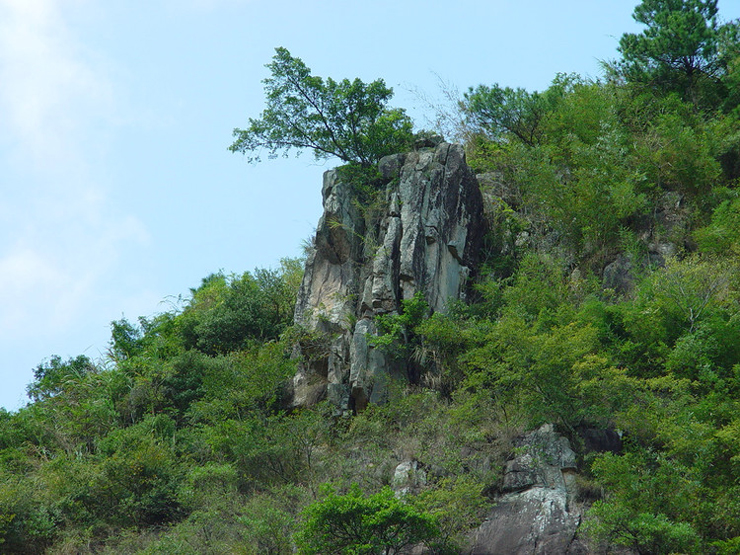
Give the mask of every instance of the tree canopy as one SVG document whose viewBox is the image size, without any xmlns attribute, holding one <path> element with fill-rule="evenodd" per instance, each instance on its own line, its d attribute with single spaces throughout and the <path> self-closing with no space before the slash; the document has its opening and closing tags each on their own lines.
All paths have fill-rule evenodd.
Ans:
<svg viewBox="0 0 740 555">
<path fill-rule="evenodd" d="M 738 28 L 737 23 L 720 24 L 718 17 L 717 0 L 644 0 L 634 9 L 633 18 L 647 28 L 640 33 L 626 33 L 621 37 L 618 48 L 623 57 L 620 67 L 624 75 L 630 80 L 646 82 L 663 89 L 682 93 L 686 99 L 698 104 L 701 96 L 710 94 L 728 72 L 728 64 L 738 53 L 736 40 Z"/>
<path fill-rule="evenodd" d="M 311 71 L 301 59 L 292 56 L 287 49 L 280 47 L 268 67 L 271 73 L 264 81 L 267 106 L 258 119 L 250 118 L 248 128 L 234 130 L 235 141 L 230 147 L 230 151 L 246 153 L 250 162 L 259 161 L 261 150 L 267 150 L 271 158 L 286 154 L 292 149 L 299 151 L 311 149 L 317 159 L 336 157 L 345 162 L 370 167 L 383 156 L 401 151 L 410 145 L 412 134 L 412 122 L 402 109 L 391 109 L 387 105 L 394 92 L 380 79 L 367 84 L 359 79 L 338 81 L 311 75 Z"/>
<path fill-rule="evenodd" d="M 330 491 L 325 498 L 310 505 L 305 509 L 303 526 L 297 537 L 299 552 L 304 555 L 392 555 L 401 553 L 405 548 L 434 538 L 439 533 L 434 518 L 395 497 L 393 491 L 387 487 L 367 498 L 355 483 L 346 495 L 338 495 Z"/>
<path fill-rule="evenodd" d="M 572 86 L 572 77 L 560 74 L 551 87 L 542 93 L 536 91 L 531 93 L 522 88 L 501 87 L 497 83 L 492 86 L 480 85 L 465 92 L 461 106 L 470 124 L 492 140 L 501 141 L 513 136 L 516 139 L 529 146 L 533 146 L 539 142 L 543 131 L 543 119 L 554 109 L 558 102 Z"/>
</svg>

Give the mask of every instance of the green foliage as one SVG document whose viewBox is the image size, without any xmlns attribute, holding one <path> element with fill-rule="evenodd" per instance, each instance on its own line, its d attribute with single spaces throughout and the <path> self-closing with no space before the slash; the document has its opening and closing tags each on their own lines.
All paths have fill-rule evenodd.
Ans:
<svg viewBox="0 0 740 555">
<path fill-rule="evenodd" d="M 232 465 L 209 462 L 202 466 L 195 467 L 190 469 L 178 493 L 178 499 L 184 507 L 193 510 L 206 506 L 216 499 L 220 502 L 227 500 L 237 492 L 238 474 Z"/>
<path fill-rule="evenodd" d="M 232 512 L 247 481 L 259 477 L 261 471 L 251 475 L 232 451 L 218 450 L 216 423 L 233 418 L 260 423 L 281 408 L 285 383 L 295 370 L 285 345 L 274 339 L 287 326 L 303 270 L 299 261 L 284 260 L 279 271 L 256 271 L 230 281 L 218 275 L 207 278 L 183 310 L 164 313 L 151 318 L 139 318 L 136 325 L 124 319 L 113 323 L 107 362 L 98 366 L 83 355 L 65 362 L 55 356 L 37 368 L 36 379 L 28 389 L 33 403 L 15 413 L 0 413 L 0 509 L 3 545 L 13 552 L 24 552 L 16 546 L 31 543 L 41 551 L 55 541 L 61 551 L 75 550 L 121 533 L 121 548 L 129 544 L 156 552 L 183 552 L 185 544 L 200 552 L 241 541 L 236 520 L 222 516 Z M 162 541 L 147 541 L 144 530 L 175 524 Z M 267 428 L 288 431 L 289 423 L 273 418 Z M 130 529 L 143 530 L 136 542 L 125 540 Z M 264 426 L 254 429 L 261 446 L 265 446 Z M 297 448 L 293 443 L 285 449 L 292 454 Z M 30 489 L 21 491 L 16 485 L 28 484 Z"/>
<path fill-rule="evenodd" d="M 423 492 L 417 497 L 410 500 L 421 512 L 434 516 L 440 532 L 432 544 L 436 553 L 458 553 L 464 550 L 467 540 L 466 535 L 468 531 L 479 524 L 485 511 L 489 506 L 488 500 L 481 495 L 484 485 L 480 482 L 466 475 L 460 475 L 454 478 L 445 478 L 440 481 L 435 489 L 430 489 Z"/>
<path fill-rule="evenodd" d="M 533 253 L 527 255 L 523 260 L 512 284 L 503 291 L 503 299 L 510 311 L 520 315 L 529 322 L 541 315 L 544 320 L 551 320 L 561 305 L 565 302 L 569 295 L 563 267 L 561 261 L 548 256 L 541 256 Z"/>
<path fill-rule="evenodd" d="M 438 535 L 435 519 L 398 499 L 390 488 L 385 488 L 378 493 L 366 497 L 356 484 L 343 496 L 328 489 L 324 498 L 306 507 L 303 513 L 303 521 L 296 537 L 299 553 L 320 555 L 341 554 L 351 555 L 370 554 L 391 555 L 401 553 L 404 548 L 431 540 Z"/>
<path fill-rule="evenodd" d="M 57 532 L 56 527 L 57 519 L 52 508 L 42 503 L 34 491 L 34 485 L 17 476 L 3 472 L 0 475 L 0 482 L 3 486 L 0 490 L 0 549 L 7 553 L 18 553 L 41 554 L 49 546 L 56 536 Z"/>
<path fill-rule="evenodd" d="M 491 87 L 480 85 L 475 89 L 471 87 L 464 97 L 464 108 L 472 124 L 493 140 L 503 140 L 507 134 L 511 134 L 524 143 L 530 146 L 535 145 L 539 140 L 541 122 L 545 114 L 545 106 L 541 97 L 538 93 L 529 93 L 522 88 L 512 89 L 508 87 L 503 88 L 496 84 Z"/>
<path fill-rule="evenodd" d="M 457 388 L 464 377 L 464 369 L 460 361 L 461 356 L 480 342 L 488 328 L 487 322 L 452 308 L 448 314 L 436 313 L 416 326 L 415 331 L 420 340 L 414 356 L 426 370 L 422 378 L 422 383 L 448 397 Z"/>
<path fill-rule="evenodd" d="M 272 342 L 255 346 L 250 349 L 208 359 L 203 373 L 201 389 L 202 393 L 196 402 L 191 405 L 188 416 L 195 420 L 212 422 L 224 418 L 240 418 L 254 410 L 270 415 L 279 409 L 283 400 L 283 385 L 295 373 L 295 361 L 291 361 L 286 355 L 285 350 L 286 346 L 280 343 Z"/>
<path fill-rule="evenodd" d="M 593 469 L 600 482 L 610 486 L 608 499 L 596 503 L 589 515 L 593 518 L 588 528 L 595 537 L 633 548 L 639 553 L 669 554 L 678 552 L 687 553 L 703 553 L 700 536 L 691 524 L 681 519 L 694 512 L 698 505 L 699 489 L 688 468 L 682 466 L 675 461 L 669 461 L 654 453 L 642 452 L 620 457 L 607 454 L 600 457 Z"/>
<path fill-rule="evenodd" d="M 646 277 L 633 302 L 624 304 L 616 310 L 621 313 L 620 325 L 628 341 L 623 344 L 623 353 L 628 356 L 624 361 L 636 371 L 647 363 L 657 368 L 663 363 L 666 350 L 672 348 L 681 335 L 695 333 L 703 323 L 718 317 L 725 321 L 734 313 L 732 306 L 737 295 L 734 282 L 732 266 L 717 262 L 713 263 L 697 258 L 689 258 L 682 261 L 670 259 L 664 267 Z M 636 358 L 634 348 L 639 345 L 646 349 L 640 353 L 641 361 Z"/>
<path fill-rule="evenodd" d="M 740 535 L 738 537 L 727 540 L 722 540 L 714 542 L 711 544 L 713 548 L 717 550 L 718 555 L 734 555 L 740 552 Z"/>
<path fill-rule="evenodd" d="M 531 147 L 540 143 L 546 118 L 550 115 L 572 86 L 572 77 L 560 75 L 544 93 L 530 93 L 521 88 L 500 87 L 497 83 L 491 87 L 483 85 L 468 90 L 462 102 L 462 108 L 469 120 L 469 124 L 488 138 L 495 141 L 505 141 L 512 137 Z"/>
<path fill-rule="evenodd" d="M 102 504 L 96 510 L 107 514 L 113 522 L 131 525 L 150 525 L 164 523 L 176 517 L 181 509 L 177 499 L 177 494 L 182 478 L 182 470 L 177 463 L 176 455 L 172 444 L 175 437 L 174 421 L 165 417 L 151 417 L 136 425 L 110 433 L 100 445 L 102 480 L 100 485 L 99 496 L 95 496 L 93 502 Z"/>
<path fill-rule="evenodd" d="M 272 63 L 267 64 L 272 76 L 264 80 L 267 106 L 259 119 L 250 119 L 248 129 L 234 129 L 236 140 L 230 147 L 231 152 L 256 153 L 249 158 L 250 162 L 259 160 L 259 151 L 265 147 L 272 158 L 281 153 L 286 154 L 291 149 L 311 149 L 317 159 L 335 157 L 346 162 L 368 167 L 376 163 L 382 156 L 402 151 L 410 145 L 412 136 L 410 120 L 403 110 L 386 108 L 393 93 L 380 79 L 367 84 L 358 79 L 337 81 L 311 75 L 311 70 L 298 58 L 292 56 L 286 48 L 277 48 Z"/>
<path fill-rule="evenodd" d="M 727 254 L 740 255 L 740 199 L 725 201 L 716 208 L 712 215 L 711 223 L 707 226 L 696 231 L 695 236 L 702 251 L 712 254 L 719 255 Z"/>
<path fill-rule="evenodd" d="M 515 270 L 526 249 L 526 245 L 522 239 L 527 236 L 529 224 L 527 220 L 502 199 L 496 199 L 488 211 L 486 218 L 489 224 L 482 251 L 482 274 L 505 278 L 509 277 Z"/>
<path fill-rule="evenodd" d="M 566 248 L 595 265 L 619 242 L 619 232 L 647 210 L 649 200 L 644 171 L 632 163 L 631 152 L 634 142 L 620 119 L 620 99 L 614 87 L 597 83 L 589 83 L 575 76 L 559 76 L 543 94 L 549 101 L 542 104 L 542 116 L 539 120 L 537 141 L 521 140 L 514 134 L 509 135 L 510 141 L 493 145 L 480 138 L 473 145 L 470 163 L 501 173 L 504 181 L 512 191 L 510 203 L 515 205 L 527 225 L 519 224 L 535 244 L 548 234 L 556 233 Z M 506 111 L 510 108 L 504 103 L 498 109 Z"/>
<path fill-rule="evenodd" d="M 140 353 L 144 346 L 144 337 L 143 329 L 149 324 L 144 317 L 139 319 L 140 326 L 136 326 L 124 318 L 111 322 L 111 340 L 108 354 L 111 359 L 118 362 L 132 357 Z"/>
<path fill-rule="evenodd" d="M 681 115 L 681 109 L 672 107 L 669 112 L 657 116 L 648 125 L 644 133 L 635 144 L 638 169 L 651 183 L 667 190 L 675 190 L 694 197 L 707 194 L 711 187 L 717 183 L 722 173 L 721 166 L 711 153 L 712 146 L 704 125 Z"/>
<path fill-rule="evenodd" d="M 398 314 L 379 314 L 375 318 L 378 335 L 371 338 L 374 345 L 382 348 L 399 358 L 406 358 L 418 344 L 415 334 L 416 329 L 428 315 L 429 307 L 422 291 L 417 291 L 413 297 L 402 301 L 402 311 Z"/>
<path fill-rule="evenodd" d="M 474 334 L 468 335 L 463 331 L 461 337 L 469 339 L 458 359 L 465 376 L 455 397 L 460 402 L 467 397 L 473 404 L 489 398 L 504 421 L 515 427 L 523 422 L 530 428 L 546 422 L 556 422 L 566 429 L 573 429 L 584 423 L 606 425 L 614 412 L 630 403 L 636 384 L 623 369 L 618 367 L 606 347 L 612 339 L 610 313 L 604 304 L 588 295 L 587 285 L 565 278 L 561 265 L 551 258 L 528 255 L 522 262 L 514 279 L 500 284 L 498 294 L 501 305 L 494 322 L 476 326 Z"/>
<path fill-rule="evenodd" d="M 60 357 L 54 354 L 49 361 L 38 366 L 34 371 L 34 382 L 28 386 L 28 396 L 34 401 L 50 398 L 61 393 L 66 389 L 73 386 L 77 381 L 84 379 L 87 374 L 97 372 L 96 368 L 92 362 L 87 356 L 81 355 L 64 363 Z"/>
<path fill-rule="evenodd" d="M 243 536 L 248 543 L 247 553 L 255 555 L 291 555 L 293 551 L 292 535 L 296 524 L 296 516 L 290 508 L 297 500 L 290 498 L 286 499 L 281 496 L 274 497 L 263 494 L 259 494 L 252 497 L 245 508 L 245 514 L 239 518 L 239 522 L 244 526 Z"/>
<path fill-rule="evenodd" d="M 508 407 L 517 407 L 531 418 L 530 425 L 534 426 L 554 421 L 572 429 L 585 421 L 606 422 L 614 406 L 626 402 L 629 395 L 629 388 L 622 372 L 610 365 L 608 358 L 598 355 L 598 343 L 596 331 L 591 325 L 583 325 L 573 322 L 540 331 L 531 327 L 520 317 L 513 315 L 501 319 L 480 348 L 472 350 L 466 355 L 466 361 L 470 368 L 465 387 L 484 390 Z"/>
<path fill-rule="evenodd" d="M 614 338 L 620 346 L 620 357 L 641 352 L 639 360 L 625 359 L 632 374 L 641 378 L 629 378 L 631 402 L 614 407 L 612 417 L 629 435 L 626 453 L 621 456 L 606 454 L 596 457 L 591 470 L 606 494 L 606 499 L 594 506 L 590 527 L 594 537 L 634 548 L 645 553 L 708 553 L 707 540 L 713 539 L 722 544 L 738 534 L 737 522 L 740 508 L 732 499 L 738 468 L 732 461 L 737 459 L 740 447 L 732 438 L 737 431 L 737 403 L 735 399 L 739 362 L 735 341 L 727 340 L 738 333 L 733 288 L 724 269 L 693 260 L 676 262 L 646 279 L 633 303 L 624 303 L 620 310 L 626 317 L 619 325 L 632 332 L 626 341 L 620 330 Z"/>
<path fill-rule="evenodd" d="M 325 436 L 326 421 L 324 413 L 306 410 L 286 416 L 281 414 L 265 417 L 257 413 L 245 411 L 236 418 L 214 415 L 208 425 L 202 425 L 198 431 L 199 440 L 208 447 L 212 457 L 231 462 L 239 475 L 239 488 L 269 487 L 296 484 L 310 489 L 314 487 L 317 468 L 317 453 Z"/>
<path fill-rule="evenodd" d="M 689 524 L 672 522 L 664 515 L 647 513 L 627 514 L 607 504 L 597 501 L 590 513 L 592 518 L 599 519 L 598 524 L 593 524 L 590 530 L 596 538 L 615 544 L 635 549 L 637 553 L 648 553 L 656 555 L 678 553 L 702 553 L 703 551 L 699 546 L 699 537 Z"/>
<path fill-rule="evenodd" d="M 354 194 L 353 203 L 358 210 L 365 215 L 366 222 L 370 222 L 380 206 L 384 205 L 384 190 L 381 185 L 382 183 L 381 175 L 376 164 L 368 167 L 355 164 L 346 164 L 335 168 L 342 183 L 346 183 L 351 186 Z M 363 238 L 364 242 L 368 238 Z"/>
<path fill-rule="evenodd" d="M 725 37 L 736 33 L 736 23 L 719 25 L 717 0 L 643 0 L 635 9 L 633 18 L 647 28 L 640 34 L 625 33 L 620 40 L 619 50 L 624 57 L 619 69 L 629 80 L 650 85 L 660 90 L 680 92 L 687 99 L 698 105 L 716 101 L 717 94 L 722 94 L 718 81 L 728 73 L 728 56 L 736 52 L 736 45 L 727 51 L 729 43 Z"/>
<path fill-rule="evenodd" d="M 193 294 L 193 299 L 179 319 L 185 348 L 196 348 L 210 355 L 223 354 L 246 347 L 249 341 L 275 339 L 291 324 L 297 286 L 293 277 L 296 271 L 288 260 L 281 271 L 257 270 L 253 274 L 246 272 L 241 276 L 228 277 L 221 275 L 210 276 Z"/>
</svg>

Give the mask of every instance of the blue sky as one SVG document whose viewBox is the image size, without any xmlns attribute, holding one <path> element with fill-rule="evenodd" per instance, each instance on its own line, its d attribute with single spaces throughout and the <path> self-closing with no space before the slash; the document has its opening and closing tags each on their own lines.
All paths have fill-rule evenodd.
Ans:
<svg viewBox="0 0 740 555">
<path fill-rule="evenodd" d="M 637 28 L 630 17 L 635 4 L 632 0 L 508 0 L 408 1 L 300 0 L 0 0 L 0 405 L 12 410 L 22 405 L 33 368 L 54 353 L 65 358 L 85 354 L 96 360 L 105 354 L 112 319 L 149 316 L 171 308 L 173 300 L 213 271 L 241 272 L 259 267 L 275 267 L 281 257 L 297 256 L 319 218 L 321 175 L 332 163 L 316 164 L 308 152 L 297 159 L 265 161 L 255 167 L 227 151 L 233 127 L 243 126 L 263 109 L 262 79 L 276 46 L 286 46 L 318 75 L 369 80 L 381 77 L 397 91 L 393 104 L 407 109 L 423 128 L 425 108 L 415 90 L 433 99 L 440 97 L 439 78 L 462 90 L 483 82 L 543 90 L 558 71 L 598 77 L 600 59 L 615 59 L 618 36 Z M 720 11 L 726 19 L 740 16 L 738 1 L 720 0 Z"/>
</svg>

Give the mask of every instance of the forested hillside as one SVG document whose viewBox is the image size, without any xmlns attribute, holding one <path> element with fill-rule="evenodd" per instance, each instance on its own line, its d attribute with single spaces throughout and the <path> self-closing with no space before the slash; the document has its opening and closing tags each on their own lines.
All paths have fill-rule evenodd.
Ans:
<svg viewBox="0 0 740 555">
<path fill-rule="evenodd" d="M 36 368 L 27 406 L 15 412 L 0 412 L 0 551 L 4 553 L 258 554 L 401 553 L 422 543 L 430 553 L 466 553 L 470 531 L 480 524 L 500 492 L 505 462 L 515 450 L 514 438 L 550 422 L 578 453 L 577 501 L 586 512 L 578 535 L 593 554 L 623 548 L 639 554 L 740 553 L 740 69 L 740 22 L 723 22 L 715 0 L 643 0 L 633 15 L 645 30 L 621 36 L 618 61 L 605 62 L 600 80 L 558 74 L 544 92 L 526 91 L 488 82 L 469 89 L 440 124 L 462 144 L 484 195 L 486 237 L 467 302 L 451 303 L 447 310 L 432 312 L 421 294 L 405 302 L 403 311 L 379 316 L 377 347 L 400 361 L 413 361 L 416 379 L 392 383 L 387 400 L 346 416 L 327 401 L 297 408 L 290 400 L 298 344 L 320 350 L 327 339 L 292 322 L 305 260 L 284 259 L 278 269 L 259 269 L 239 275 L 210 274 L 169 310 L 152 317 L 112 322 L 109 352 L 102 360 L 51 357 Z M 405 112 L 385 107 L 392 93 L 380 82 L 323 81 L 284 49 L 278 49 L 266 87 L 268 109 L 237 134 L 233 149 L 257 158 L 260 147 L 274 154 L 297 147 L 340 160 L 368 219 L 382 199 L 376 167 L 380 157 L 418 145 L 440 130 L 414 133 Z M 418 461 L 426 476 L 404 495 L 393 495 L 394 471 L 402 461 Z M 600 452 L 587 450 L 582 431 L 587 429 L 619 431 L 621 450 Z M 482 81 L 492 73 L 481 63 Z"/>
</svg>

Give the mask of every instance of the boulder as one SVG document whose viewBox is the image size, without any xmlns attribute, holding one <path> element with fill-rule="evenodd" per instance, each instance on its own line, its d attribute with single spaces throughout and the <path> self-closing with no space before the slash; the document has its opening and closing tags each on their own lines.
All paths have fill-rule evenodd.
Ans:
<svg viewBox="0 0 740 555">
<path fill-rule="evenodd" d="M 410 494 L 417 494 L 427 482 L 426 472 L 421 467 L 418 461 L 414 460 L 406 460 L 396 466 L 392 480 L 391 486 L 395 493 L 396 497 L 401 498 Z"/>
<path fill-rule="evenodd" d="M 575 537 L 581 520 L 581 511 L 574 502 L 575 490 L 576 457 L 568 440 L 555 432 L 552 425 L 547 424 L 517 441 L 514 456 L 507 462 L 503 482 L 502 491 L 495 506 L 481 525 L 473 534 L 471 555 L 515 555 L 576 554 L 587 553 L 586 545 Z"/>
</svg>

